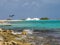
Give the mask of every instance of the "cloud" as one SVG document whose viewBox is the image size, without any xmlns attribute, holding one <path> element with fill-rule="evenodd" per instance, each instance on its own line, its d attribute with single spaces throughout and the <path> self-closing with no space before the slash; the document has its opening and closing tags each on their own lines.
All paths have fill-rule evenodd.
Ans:
<svg viewBox="0 0 60 45">
<path fill-rule="evenodd" d="M 49 4 L 60 4 L 60 0 L 0 0 L 0 8 L 1 6 L 5 7 L 3 6 L 8 7 L 15 8 L 16 6 L 16 8 L 20 6 L 20 7 L 27 8 L 37 8 L 35 9 L 43 7 Z"/>
<path fill-rule="evenodd" d="M 25 3 L 21 6 L 25 7 L 29 5 L 29 3 L 27 2 Z"/>
<path fill-rule="evenodd" d="M 22 7 L 31 8 L 40 8 L 50 4 L 60 4 L 60 0 L 21 0 L 25 2 L 24 3 L 23 2 Z"/>
<path fill-rule="evenodd" d="M 40 5 L 40 3 L 34 0 L 35 1 L 25 1 L 22 5 L 22 7 L 33 8 L 38 8 Z"/>
</svg>

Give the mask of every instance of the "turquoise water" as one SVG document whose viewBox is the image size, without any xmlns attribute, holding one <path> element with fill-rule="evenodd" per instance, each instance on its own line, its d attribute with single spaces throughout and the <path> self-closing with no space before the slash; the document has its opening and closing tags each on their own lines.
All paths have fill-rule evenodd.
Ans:
<svg viewBox="0 0 60 45">
<path fill-rule="evenodd" d="M 11 29 L 18 28 L 22 29 L 26 28 L 33 29 L 60 29 L 60 20 L 40 20 L 36 21 L 10 21 L 12 22 L 8 21 L 11 25 L 11 26 L 0 25 L 1 28 L 6 28 Z"/>
</svg>

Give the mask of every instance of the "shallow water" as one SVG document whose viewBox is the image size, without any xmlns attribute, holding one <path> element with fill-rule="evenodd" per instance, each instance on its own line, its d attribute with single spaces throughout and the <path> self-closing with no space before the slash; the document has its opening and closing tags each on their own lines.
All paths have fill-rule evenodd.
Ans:
<svg viewBox="0 0 60 45">
<path fill-rule="evenodd" d="M 35 21 L 37 20 L 29 21 L 23 20 L 25 21 L 6 21 L 12 25 L 8 26 L 10 25 L 0 25 L 0 28 L 10 29 L 14 29 L 16 28 L 19 29 L 17 28 L 22 29 L 60 29 L 60 20 L 39 20 Z"/>
<path fill-rule="evenodd" d="M 49 30 L 54 31 L 52 30 L 56 31 L 54 33 L 50 32 L 49 34 L 49 32 L 44 34 L 45 35 L 50 35 L 58 37 L 60 36 L 60 20 L 36 20 L 38 21 L 34 20 L 32 21 L 10 21 L 12 22 L 8 21 L 6 21 L 12 25 L 8 26 L 10 25 L 0 25 L 0 28 L 9 29 L 17 30 L 24 29 L 29 29 L 36 30 L 34 29 L 43 30 Z"/>
</svg>

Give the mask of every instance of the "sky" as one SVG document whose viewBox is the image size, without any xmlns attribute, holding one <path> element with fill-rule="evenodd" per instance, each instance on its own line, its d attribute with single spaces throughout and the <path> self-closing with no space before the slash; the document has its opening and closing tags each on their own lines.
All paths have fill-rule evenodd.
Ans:
<svg viewBox="0 0 60 45">
<path fill-rule="evenodd" d="M 5 19 L 9 18 L 9 15 L 16 15 L 12 18 L 15 19 L 19 19 L 32 18 L 36 18 L 47 17 L 53 19 L 55 19 L 60 18 L 60 0 L 0 0 L 0 19 Z"/>
</svg>

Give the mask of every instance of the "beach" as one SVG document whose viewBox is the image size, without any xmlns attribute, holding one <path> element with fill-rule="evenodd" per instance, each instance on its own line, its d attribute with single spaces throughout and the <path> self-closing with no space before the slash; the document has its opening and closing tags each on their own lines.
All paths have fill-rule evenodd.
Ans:
<svg viewBox="0 0 60 45">
<path fill-rule="evenodd" d="M 15 33 L 17 32 L 13 30 L 6 30 L 0 29 L 0 45 L 54 45 L 52 44 L 56 45 L 60 45 L 60 38 L 58 37 L 57 36 L 58 35 L 60 35 L 59 33 L 53 32 L 55 33 L 49 32 L 51 33 L 43 32 L 34 33 L 36 32 L 29 33 L 31 32 L 27 30 L 26 29 L 19 33 L 20 32 Z M 53 35 L 57 35 L 55 36 Z M 13 34 L 13 32 L 14 32 L 14 33 Z"/>
</svg>

